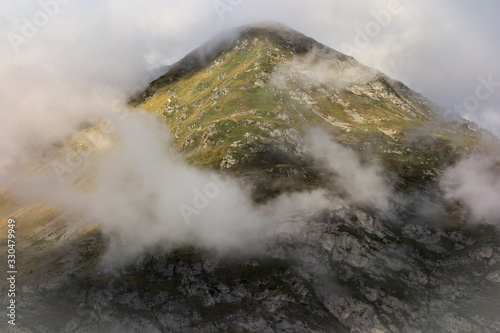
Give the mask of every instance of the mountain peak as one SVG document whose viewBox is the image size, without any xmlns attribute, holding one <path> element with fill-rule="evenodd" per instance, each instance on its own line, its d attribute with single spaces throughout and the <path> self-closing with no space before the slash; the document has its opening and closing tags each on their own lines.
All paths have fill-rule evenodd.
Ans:
<svg viewBox="0 0 500 333">
<path fill-rule="evenodd" d="M 299 33 L 297 31 L 284 24 L 280 22 L 274 21 L 260 21 L 262 22 L 258 22 L 239 27 L 238 29 L 262 29 L 270 31 L 279 32 L 286 31 Z"/>
<path fill-rule="evenodd" d="M 164 82 L 166 78 L 171 82 L 184 75 L 195 72 L 215 60 L 218 56 L 245 40 L 260 39 L 291 52 L 292 55 L 304 55 L 313 50 L 319 51 L 324 55 L 329 55 L 343 61 L 354 60 L 354 59 L 346 55 L 328 47 L 313 39 L 279 22 L 269 21 L 264 21 L 257 23 L 243 26 L 223 32 L 208 41 L 188 54 L 178 62 L 168 67 L 168 72 L 151 84 L 155 85 Z"/>
<path fill-rule="evenodd" d="M 328 52 L 332 52 L 339 56 L 348 57 L 344 55 L 299 32 L 280 22 L 268 21 L 264 21 L 259 23 L 243 26 L 237 29 L 239 32 L 239 38 L 245 38 L 260 37 L 267 38 L 271 41 L 288 49 L 297 54 L 304 54 L 310 51 L 314 48 L 324 50 Z"/>
<path fill-rule="evenodd" d="M 269 35 L 281 36 L 282 38 L 297 39 L 308 39 L 312 40 L 312 38 L 308 37 L 296 30 L 282 23 L 273 21 L 263 21 L 257 23 L 246 25 L 236 28 L 237 31 L 239 31 L 241 37 L 259 33 Z"/>
<path fill-rule="evenodd" d="M 401 83 L 280 23 L 274 22 L 262 22 L 245 26 L 219 36 L 187 55 L 166 74 L 151 84 L 144 94 L 132 101 L 132 105 L 161 115 L 172 130 L 175 148 L 185 153 L 188 160 L 199 164 L 226 169 L 258 169 L 263 172 L 269 168 L 281 171 L 280 166 L 307 164 L 302 147 L 305 127 L 323 127 L 335 134 L 337 141 L 350 146 L 358 151 L 373 151 L 395 172 L 409 161 L 402 157 L 409 150 L 418 151 L 424 161 L 432 161 L 436 155 L 449 154 L 451 160 L 460 151 L 478 143 L 478 134 L 460 125 L 453 127 L 434 124 L 432 141 L 438 144 L 424 148 L 415 141 L 408 142 L 407 131 L 428 124 L 433 114 L 430 102 Z M 423 184 L 422 179 L 430 180 L 435 173 L 434 166 L 429 162 L 424 166 L 418 164 L 419 176 L 409 175 Z M 456 143 L 456 137 L 461 137 L 467 145 Z M 297 183 L 301 183 L 303 174 L 298 172 Z"/>
</svg>

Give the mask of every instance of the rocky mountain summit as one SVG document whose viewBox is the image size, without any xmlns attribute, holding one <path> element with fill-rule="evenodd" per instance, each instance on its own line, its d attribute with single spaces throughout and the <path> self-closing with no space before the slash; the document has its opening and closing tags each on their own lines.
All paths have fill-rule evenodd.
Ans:
<svg viewBox="0 0 500 333">
<path fill-rule="evenodd" d="M 460 202 L 445 199 L 439 183 L 444 170 L 471 153 L 489 152 L 484 139 L 489 134 L 464 119 L 442 120 L 435 105 L 405 85 L 279 23 L 264 23 L 243 27 L 220 36 L 187 55 L 130 102 L 131 106 L 157 115 L 170 129 L 173 151 L 201 170 L 211 170 L 238 179 L 249 192 L 255 205 L 262 206 L 283 194 L 321 189 L 329 192 L 333 202 L 328 209 L 295 215 L 268 231 L 272 236 L 250 250 L 221 255 L 209 249 L 182 246 L 169 251 L 158 249 L 118 267 L 106 267 L 101 260 L 107 245 L 107 238 L 97 226 L 74 227 L 77 216 L 51 208 L 45 203 L 23 203 L 4 189 L 0 197 L 0 216 L 24 221 L 17 230 L 19 241 L 19 324 L 16 332 L 464 332 L 500 332 L 500 237 L 495 223 L 472 223 L 470 215 Z M 307 133 L 317 127 L 342 147 L 358 157 L 362 166 L 375 166 L 391 193 L 385 208 L 354 200 L 350 186 L 341 187 L 343 171 L 333 172 L 315 159 Z M 87 148 L 107 152 L 113 144 L 98 125 L 82 132 L 63 148 L 70 151 Z"/>
</svg>

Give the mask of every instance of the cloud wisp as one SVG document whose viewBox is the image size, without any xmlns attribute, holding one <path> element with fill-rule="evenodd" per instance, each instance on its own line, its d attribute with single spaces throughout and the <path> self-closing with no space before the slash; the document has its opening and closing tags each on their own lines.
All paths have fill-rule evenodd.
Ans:
<svg viewBox="0 0 500 333">
<path fill-rule="evenodd" d="M 500 161 L 493 157 L 480 154 L 476 154 L 460 160 L 455 166 L 448 169 L 444 174 L 441 180 L 441 187 L 445 194 L 445 198 L 449 200 L 457 200 L 464 204 L 469 209 L 474 221 L 500 224 Z"/>
<path fill-rule="evenodd" d="M 324 132 L 317 130 L 313 130 L 308 137 L 309 145 L 312 156 L 328 170 L 334 173 L 336 184 L 346 192 L 351 202 L 372 206 L 382 210 L 387 210 L 388 208 L 391 191 L 380 175 L 381 169 L 374 164 L 368 165 L 363 164 L 359 156 L 352 150 L 334 141 Z"/>
<path fill-rule="evenodd" d="M 307 142 L 312 156 L 325 168 L 338 176 L 336 186 L 340 186 L 348 195 L 348 199 L 336 197 L 326 189 L 304 192 L 284 194 L 262 205 L 257 205 L 252 201 L 250 193 L 236 180 L 219 176 L 187 165 L 170 151 L 168 143 L 168 133 L 156 118 L 140 110 L 115 123 L 113 135 L 113 149 L 107 144 L 102 145 L 108 152 L 85 156 L 93 161 L 89 165 L 68 175 L 69 182 L 56 181 L 45 173 L 34 173 L 15 184 L 14 192 L 21 197 L 45 201 L 58 210 L 71 213 L 76 219 L 86 223 L 100 223 L 103 234 L 108 241 L 104 261 L 119 264 L 138 257 L 158 247 L 167 250 L 181 246 L 195 246 L 226 254 L 236 249 L 244 251 L 254 249 L 272 236 L 275 227 L 295 216 L 319 213 L 324 210 L 359 203 L 386 210 L 388 191 L 375 168 L 362 165 L 357 155 L 352 151 L 332 141 L 327 134 L 317 131 L 310 134 Z M 75 184 L 70 181 L 84 177 L 84 181 Z"/>
</svg>

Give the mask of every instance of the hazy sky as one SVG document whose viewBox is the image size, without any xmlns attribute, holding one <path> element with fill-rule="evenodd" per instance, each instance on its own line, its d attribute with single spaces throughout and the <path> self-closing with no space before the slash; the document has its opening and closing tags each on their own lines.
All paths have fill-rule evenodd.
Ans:
<svg viewBox="0 0 500 333">
<path fill-rule="evenodd" d="M 80 123 L 92 117 L 99 117 L 107 104 L 125 99 L 127 95 L 144 87 L 156 74 L 149 71 L 156 66 L 172 63 L 219 32 L 232 27 L 264 20 L 280 21 L 339 51 L 346 44 L 358 47 L 353 57 L 401 81 L 447 108 L 468 103 L 467 116 L 500 135 L 500 21 L 496 18 L 500 10 L 500 2 L 492 0 L 472 1 L 442 0 L 399 1 L 399 5 L 385 0 L 336 1 L 332 0 L 152 0 L 146 1 L 98 0 L 5 0 L 0 3 L 0 101 L 0 152 L 4 161 L 0 160 L 0 173 L 7 160 L 19 160 L 27 151 L 68 134 Z M 359 31 L 368 31 L 371 36 L 360 45 Z M 481 81 L 494 81 L 479 90 L 481 99 L 474 96 Z M 375 13 L 382 16 L 383 24 L 375 23 Z M 390 18 L 379 13 L 393 10 Z"/>
</svg>

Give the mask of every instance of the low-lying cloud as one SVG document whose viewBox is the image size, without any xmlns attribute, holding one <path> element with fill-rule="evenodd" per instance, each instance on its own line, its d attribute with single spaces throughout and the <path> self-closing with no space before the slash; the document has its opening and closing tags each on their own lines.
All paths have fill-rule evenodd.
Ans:
<svg viewBox="0 0 500 333">
<path fill-rule="evenodd" d="M 336 184 L 347 193 L 350 200 L 355 203 L 369 205 L 385 211 L 388 207 L 390 195 L 390 191 L 380 174 L 381 168 L 374 164 L 366 165 L 362 163 L 360 157 L 352 150 L 334 141 L 323 131 L 315 130 L 310 133 L 308 139 L 312 156 L 329 170 L 334 173 Z"/>
<path fill-rule="evenodd" d="M 105 259 L 108 263 L 120 263 L 138 257 L 156 248 L 167 250 L 181 246 L 194 246 L 225 253 L 236 249 L 247 250 L 254 248 L 273 235 L 272 230 L 282 223 L 299 214 L 311 214 L 355 203 L 367 204 L 383 210 L 387 207 L 388 192 L 375 168 L 362 165 L 356 153 L 332 141 L 326 133 L 317 131 L 311 133 L 307 141 L 311 154 L 324 168 L 338 176 L 335 184 L 348 194 L 347 198 L 336 197 L 326 189 L 305 192 L 284 194 L 264 204 L 258 205 L 252 201 L 251 194 L 238 180 L 224 177 L 187 165 L 169 149 L 168 132 L 153 115 L 141 111 L 131 113 L 124 119 L 115 121 L 111 135 L 114 147 L 101 154 L 89 154 L 84 157 L 92 161 L 85 168 L 66 174 L 64 181 L 55 180 L 44 172 L 32 174 L 16 184 L 15 193 L 22 197 L 45 201 L 58 210 L 72 213 L 75 218 L 87 223 L 100 223 L 103 234 L 108 241 Z M 84 182 L 73 182 L 84 177 Z"/>
<path fill-rule="evenodd" d="M 295 56 L 290 60 L 278 65 L 276 69 L 273 73 L 270 81 L 273 86 L 283 89 L 292 83 L 303 89 L 307 89 L 323 87 L 332 90 L 338 91 L 350 86 L 357 84 L 363 84 L 376 78 L 379 72 L 351 60 L 348 65 L 338 59 L 336 54 L 315 48 L 304 55 Z"/>
<path fill-rule="evenodd" d="M 441 186 L 445 194 L 445 198 L 449 200 L 456 200 L 466 205 L 475 221 L 500 224 L 500 161 L 496 158 L 490 156 L 475 154 L 460 161 L 454 166 L 448 169 L 443 176 L 441 180 Z"/>
</svg>

